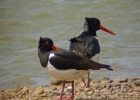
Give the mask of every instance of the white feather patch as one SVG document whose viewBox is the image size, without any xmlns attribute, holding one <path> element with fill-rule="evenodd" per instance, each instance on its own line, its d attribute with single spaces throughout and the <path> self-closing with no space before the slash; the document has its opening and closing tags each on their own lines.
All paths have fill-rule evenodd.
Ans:
<svg viewBox="0 0 140 100">
<path fill-rule="evenodd" d="M 55 56 L 54 53 L 52 53 L 49 55 L 49 59 L 50 59 Z"/>
<path fill-rule="evenodd" d="M 95 35 L 94 37 L 98 40 L 98 39 Z"/>
<path fill-rule="evenodd" d="M 48 64 L 47 67 L 44 68 L 47 73 L 53 77 L 57 79 L 62 80 L 71 81 L 76 80 L 80 78 L 84 75 L 91 71 L 92 70 L 80 70 L 72 69 L 62 70 L 56 69 L 48 60 Z M 50 58 L 54 56 L 54 54 L 51 54 L 53 55 L 49 56 Z"/>
</svg>

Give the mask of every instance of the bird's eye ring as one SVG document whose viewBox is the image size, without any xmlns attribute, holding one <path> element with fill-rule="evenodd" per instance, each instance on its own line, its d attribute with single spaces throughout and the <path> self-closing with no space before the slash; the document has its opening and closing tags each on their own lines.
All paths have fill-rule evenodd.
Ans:
<svg viewBox="0 0 140 100">
<path fill-rule="evenodd" d="M 46 42 L 47 46 L 49 43 L 50 42 Z"/>
<path fill-rule="evenodd" d="M 97 21 L 94 21 L 94 24 L 97 24 Z"/>
</svg>

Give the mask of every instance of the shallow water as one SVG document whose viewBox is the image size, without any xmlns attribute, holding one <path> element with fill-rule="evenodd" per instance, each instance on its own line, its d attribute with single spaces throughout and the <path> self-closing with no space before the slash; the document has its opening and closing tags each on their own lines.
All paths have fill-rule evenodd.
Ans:
<svg viewBox="0 0 140 100">
<path fill-rule="evenodd" d="M 83 30 L 84 17 L 98 17 L 101 21 L 102 25 L 110 29 L 117 34 L 114 36 L 110 35 L 102 31 L 98 31 L 98 38 L 100 42 L 101 50 L 100 58 L 100 62 L 105 63 L 111 65 L 114 71 L 110 72 L 106 70 L 92 71 L 91 77 L 94 81 L 103 77 L 110 77 L 111 79 L 119 77 L 136 77 L 140 78 L 140 38 L 140 32 L 139 28 L 140 24 L 140 10 L 139 8 L 140 4 L 140 0 L 85 0 L 53 0 L 41 1 L 35 0 L 29 1 L 5 0 L 1 0 L 0 3 L 0 65 L 0 89 L 9 88 L 13 88 L 19 86 L 26 85 L 30 86 L 43 85 L 49 85 L 51 77 L 45 73 L 40 64 L 37 54 L 37 49 L 38 41 L 40 36 L 52 38 L 57 46 L 62 47 L 60 48 L 68 49 L 69 43 L 68 39 L 79 35 Z"/>
</svg>

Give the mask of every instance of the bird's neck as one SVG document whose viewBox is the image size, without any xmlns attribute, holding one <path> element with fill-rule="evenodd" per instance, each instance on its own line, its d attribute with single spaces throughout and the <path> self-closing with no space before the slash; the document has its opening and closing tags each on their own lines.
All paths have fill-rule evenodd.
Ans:
<svg viewBox="0 0 140 100">
<path fill-rule="evenodd" d="M 93 34 L 93 36 L 97 37 L 96 31 L 90 31 L 91 34 Z"/>
<path fill-rule="evenodd" d="M 39 48 L 38 50 L 38 55 L 40 62 L 42 66 L 42 67 L 46 67 L 47 66 L 48 58 L 49 53 L 47 52 L 41 51 Z"/>
<path fill-rule="evenodd" d="M 93 36 L 97 37 L 96 31 L 91 30 L 87 30 L 87 33 Z"/>
</svg>

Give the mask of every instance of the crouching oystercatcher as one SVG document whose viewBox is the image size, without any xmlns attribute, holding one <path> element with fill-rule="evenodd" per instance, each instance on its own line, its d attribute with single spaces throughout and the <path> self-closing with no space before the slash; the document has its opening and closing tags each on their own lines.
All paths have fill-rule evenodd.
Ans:
<svg viewBox="0 0 140 100">
<path fill-rule="evenodd" d="M 55 46 L 52 40 L 53 39 L 47 38 L 42 38 L 41 36 L 39 41 L 38 48 L 38 55 L 40 62 L 42 66 L 48 74 L 54 77 L 55 78 L 63 81 L 62 88 L 62 92 L 59 99 L 56 100 L 62 100 L 62 98 L 64 90 L 65 85 L 65 81 L 71 81 L 72 85 L 72 94 L 70 98 L 64 100 L 74 100 L 74 80 L 76 80 L 80 78 L 84 75 L 91 71 L 92 70 L 101 70 L 99 69 L 104 68 L 111 71 L 114 70 L 110 68 L 111 66 L 105 64 L 101 64 L 88 59 L 84 57 L 84 56 L 77 52 L 73 52 L 68 50 L 64 50 L 59 48 Z"/>
<path fill-rule="evenodd" d="M 113 35 L 115 35 L 115 33 L 114 33 L 108 29 L 104 27 L 100 24 L 100 20 L 96 18 L 87 18 L 86 16 L 84 26 L 84 31 L 77 37 L 72 38 L 68 41 L 70 41 L 70 45 L 69 50 L 79 52 L 83 54 L 83 56 L 86 56 L 84 57 L 91 59 L 92 57 L 94 60 L 93 56 L 94 58 L 96 54 L 97 55 L 97 59 L 98 57 L 99 59 L 100 47 L 97 37 L 96 31 L 101 30 L 102 30 L 109 33 Z M 89 87 L 90 82 L 89 81 L 89 74 L 91 73 L 88 73 L 88 80 L 87 85 L 85 82 L 83 78 L 82 79 L 85 85 L 85 87 Z"/>
</svg>

